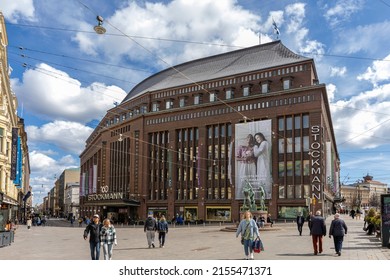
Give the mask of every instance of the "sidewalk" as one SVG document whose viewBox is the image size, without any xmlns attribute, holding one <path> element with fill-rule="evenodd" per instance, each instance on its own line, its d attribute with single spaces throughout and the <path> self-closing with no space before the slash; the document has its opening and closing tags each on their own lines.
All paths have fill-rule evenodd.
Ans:
<svg viewBox="0 0 390 280">
<path fill-rule="evenodd" d="M 239 238 L 235 238 L 235 232 L 227 232 L 222 230 L 228 225 L 214 225 L 182 226 L 170 227 L 166 240 L 165 248 L 158 248 L 158 242 L 156 233 L 156 248 L 148 249 L 146 238 L 142 227 L 125 227 L 117 226 L 118 244 L 114 249 L 113 260 L 241 260 L 244 256 L 243 249 Z M 337 256 L 334 251 L 333 240 L 324 236 L 324 253 L 314 256 L 308 228 L 306 223 L 303 229 L 303 235 L 299 236 L 295 223 L 275 223 L 273 230 L 265 230 L 260 233 L 265 247 L 265 251 L 255 255 L 255 259 L 274 260 L 390 260 L 390 249 L 381 247 L 380 239 L 374 236 L 369 236 L 362 230 L 364 220 L 354 220 L 348 216 L 342 216 L 348 227 L 348 233 L 345 237 L 341 257 Z M 15 235 L 15 242 L 10 246 L 0 248 L 0 260 L 90 260 L 89 243 L 82 238 L 85 227 L 72 226 L 67 227 L 32 227 L 29 231 L 26 226 L 20 225 Z M 332 217 L 328 217 L 326 221 L 328 231 Z M 103 251 L 99 259 L 103 259 Z"/>
</svg>

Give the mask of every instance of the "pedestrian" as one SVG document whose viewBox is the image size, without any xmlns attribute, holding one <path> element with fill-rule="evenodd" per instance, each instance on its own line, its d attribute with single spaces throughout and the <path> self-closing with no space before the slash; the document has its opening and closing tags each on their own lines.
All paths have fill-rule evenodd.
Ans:
<svg viewBox="0 0 390 280">
<path fill-rule="evenodd" d="M 265 225 L 265 220 L 264 216 L 260 216 L 259 220 L 258 225 L 259 228 L 263 228 Z"/>
<path fill-rule="evenodd" d="M 268 214 L 267 217 L 267 224 L 268 222 L 271 226 L 272 227 L 273 227 L 273 223 L 274 223 L 272 219 L 271 214 Z"/>
<path fill-rule="evenodd" d="M 89 239 L 90 249 L 91 259 L 94 260 L 99 260 L 100 254 L 100 234 L 102 226 L 100 222 L 100 218 L 98 214 L 94 214 L 93 217 L 93 222 L 88 224 L 85 229 L 83 234 L 84 240 L 86 240 L 89 233 Z"/>
<path fill-rule="evenodd" d="M 83 220 L 80 216 L 78 219 L 79 227 L 83 226 L 82 225 Z"/>
<path fill-rule="evenodd" d="M 309 233 L 311 236 L 311 226 L 312 212 L 309 212 L 308 216 L 306 218 L 307 224 L 308 222 Z"/>
<path fill-rule="evenodd" d="M 155 248 L 154 240 L 155 238 L 155 233 L 157 229 L 157 224 L 155 218 L 154 218 L 152 213 L 149 213 L 148 217 L 145 221 L 144 227 L 144 231 L 146 234 L 148 245 L 149 248 Z"/>
<path fill-rule="evenodd" d="M 302 230 L 305 220 L 305 219 L 302 214 L 302 212 L 299 212 L 296 218 L 296 221 L 298 230 L 300 237 L 302 234 Z"/>
<path fill-rule="evenodd" d="M 315 216 L 312 216 L 311 221 L 311 231 L 313 247 L 314 251 L 314 255 L 317 255 L 318 253 L 322 253 L 323 249 L 322 244 L 322 239 L 326 234 L 326 227 L 324 218 L 321 215 L 321 211 L 319 210 L 315 212 Z"/>
<path fill-rule="evenodd" d="M 344 221 L 345 220 L 340 219 L 340 215 L 337 212 L 334 216 L 334 220 L 332 220 L 329 231 L 329 237 L 330 239 L 332 235 L 333 237 L 336 254 L 341 255 L 342 246 L 343 242 L 344 236 L 347 232 L 348 229 Z"/>
<path fill-rule="evenodd" d="M 101 245 L 103 248 L 104 260 L 112 260 L 113 250 L 113 246 L 115 245 L 116 247 L 117 243 L 117 239 L 115 227 L 111 223 L 110 219 L 106 219 L 103 221 L 103 225 L 101 229 L 100 234 Z"/>
<path fill-rule="evenodd" d="M 244 215 L 244 220 L 243 218 L 238 226 L 236 233 L 236 239 L 241 233 L 241 238 L 243 242 L 245 257 L 246 260 L 250 259 L 253 260 L 254 258 L 252 244 L 255 238 L 256 237 L 260 237 L 259 233 L 259 229 L 256 223 L 253 219 L 252 217 L 252 213 L 250 211 L 246 211 Z"/>
<path fill-rule="evenodd" d="M 157 225 L 158 235 L 159 242 L 159 246 L 160 248 L 164 248 L 165 241 L 166 235 L 168 232 L 168 224 L 166 220 L 164 215 L 162 215 Z"/>
<path fill-rule="evenodd" d="M 27 229 L 28 227 L 29 231 L 32 225 L 32 220 L 29 216 L 27 219 L 26 225 L 27 223 Z"/>
</svg>

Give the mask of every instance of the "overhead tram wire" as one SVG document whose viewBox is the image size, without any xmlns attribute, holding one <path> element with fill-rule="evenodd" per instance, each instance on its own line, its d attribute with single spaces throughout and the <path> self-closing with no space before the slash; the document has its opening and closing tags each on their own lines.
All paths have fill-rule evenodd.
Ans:
<svg viewBox="0 0 390 280">
<path fill-rule="evenodd" d="M 246 48 L 244 46 L 240 46 L 224 44 L 207 42 L 203 42 L 186 40 L 172 39 L 166 38 L 150 37 L 135 35 L 125 35 L 127 34 L 121 32 L 121 34 L 107 33 L 103 34 L 106 36 L 127 37 L 132 37 L 132 38 L 148 40 L 163 41 L 178 43 L 189 44 L 194 44 L 211 46 L 215 46 L 233 48 L 237 49 L 244 48 Z M 88 33 L 92 34 L 96 34 L 96 32 L 94 31 L 90 31 L 71 29 L 59 28 L 44 26 L 40 26 L 23 24 L 19 24 L 11 23 L 7 22 L 7 25 L 35 28 L 52 30 L 56 31 L 71 32 Z"/>
<path fill-rule="evenodd" d="M 105 33 L 104 36 L 115 36 L 140 39 L 160 41 L 164 41 L 177 43 L 202 45 L 209 46 L 215 46 L 232 48 L 237 49 L 242 49 L 247 47 L 234 45 L 213 43 L 211 42 L 203 42 L 186 40 L 172 39 L 166 38 L 150 37 L 134 35 L 126 35 L 125 33 L 119 34 Z M 368 57 L 350 56 L 344 55 L 330 54 L 311 52 L 297 52 L 298 54 L 303 55 L 321 56 L 326 57 L 330 57 L 350 59 L 364 60 L 377 61 L 381 61 L 390 62 L 390 59 L 376 58 Z M 11 23 L 7 22 L 7 25 L 12 25 L 17 26 L 37 28 L 68 32 L 75 32 L 84 33 L 97 34 L 93 31 L 89 31 L 72 29 L 58 28 L 43 26 L 36 26 L 32 25 L 20 24 Z"/>
<path fill-rule="evenodd" d="M 211 92 L 210 92 L 200 84 L 189 77 L 158 55 L 154 53 L 150 50 L 134 39 L 130 36 L 126 34 L 121 30 L 106 20 L 106 21 L 112 28 L 116 30 L 130 40 L 143 49 L 148 53 L 162 62 L 177 73 L 179 74 L 193 84 L 199 87 L 202 91 L 206 93 L 211 94 Z M 215 96 L 216 100 L 220 101 L 222 103 L 238 114 L 241 115 L 246 122 L 249 118 L 231 106 L 223 100 Z M 75 0 L 78 2 L 86 8 L 92 13 L 95 15 L 97 14 L 85 4 L 78 0 Z"/>
<path fill-rule="evenodd" d="M 78 83 L 70 81 L 75 79 L 68 76 L 65 76 L 55 72 L 40 68 L 41 67 L 31 65 L 27 63 L 15 60 L 11 58 L 9 58 L 9 60 L 14 61 L 21 64 L 24 68 L 25 67 L 29 69 L 32 69 L 42 74 L 55 78 L 74 85 L 79 85 Z M 95 86 L 98 87 L 105 89 L 106 91 L 117 92 L 113 90 L 108 88 L 107 86 L 105 87 L 98 85 Z M 95 91 L 95 92 L 100 93 L 104 95 L 106 95 L 112 98 L 116 98 L 113 96 L 108 95 L 106 94 L 108 93 L 104 92 Z M 88 83 L 87 81 L 82 81 L 84 80 L 77 79 L 77 81 Z"/>
<path fill-rule="evenodd" d="M 119 81 L 124 82 L 130 83 L 135 85 L 137 84 L 136 82 L 132 82 L 125 80 L 120 79 L 113 77 L 96 73 L 89 71 L 64 65 L 37 58 L 36 58 L 22 54 L 12 53 L 14 52 L 8 52 L 12 54 L 13 54 L 26 58 L 46 63 L 50 65 L 55 65 L 60 67 L 65 68 L 76 71 L 84 72 L 90 74 L 96 75 L 98 76 L 107 78 Z"/>
<path fill-rule="evenodd" d="M 91 63 L 104 65 L 105 66 L 109 66 L 121 68 L 125 69 L 130 70 L 138 71 L 147 73 L 154 74 L 155 72 L 142 69 L 138 68 L 133 68 L 120 65 L 113 64 L 101 62 L 93 60 L 85 59 L 77 57 L 75 57 L 59 54 L 52 53 L 45 51 L 36 50 L 20 46 L 19 47 L 10 45 L 7 46 L 9 47 L 18 49 L 22 51 L 26 50 L 27 51 L 40 53 L 42 54 L 55 56 L 63 58 L 78 60 Z"/>
</svg>

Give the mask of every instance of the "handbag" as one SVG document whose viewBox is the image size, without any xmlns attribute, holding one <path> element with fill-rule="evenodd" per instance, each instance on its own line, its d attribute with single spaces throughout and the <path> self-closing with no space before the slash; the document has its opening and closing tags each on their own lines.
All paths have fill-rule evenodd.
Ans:
<svg viewBox="0 0 390 280">
<path fill-rule="evenodd" d="M 262 242 L 260 238 L 258 237 L 253 241 L 252 246 L 252 248 L 255 254 L 256 253 L 261 253 L 259 252 L 264 251 L 264 247 Z"/>
<path fill-rule="evenodd" d="M 247 230 L 250 223 L 248 223 L 245 229 L 244 234 L 241 234 L 241 244 L 244 245 L 244 236 L 246 232 L 246 230 Z"/>
</svg>

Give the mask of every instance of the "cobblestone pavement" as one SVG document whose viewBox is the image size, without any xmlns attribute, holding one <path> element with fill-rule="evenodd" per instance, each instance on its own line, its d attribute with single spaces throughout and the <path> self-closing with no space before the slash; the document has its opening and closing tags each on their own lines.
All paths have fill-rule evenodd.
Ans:
<svg viewBox="0 0 390 280">
<path fill-rule="evenodd" d="M 166 240 L 165 248 L 159 248 L 156 234 L 156 248 L 152 249 L 148 248 L 145 234 L 140 226 L 126 226 L 116 225 L 118 244 L 113 250 L 113 260 L 234 260 L 243 259 L 244 255 L 240 239 L 235 237 L 235 231 L 225 230 L 233 225 L 221 224 L 206 225 L 170 227 Z M 295 223 L 290 222 L 286 223 L 282 222 L 276 223 L 273 228 L 268 228 L 261 231 L 261 237 L 265 247 L 265 251 L 255 255 L 255 259 L 272 260 L 390 260 L 390 249 L 381 246 L 381 240 L 373 235 L 369 236 L 363 231 L 363 220 L 354 220 L 348 216 L 342 216 L 348 227 L 348 234 L 345 236 L 342 255 L 338 257 L 335 253 L 332 239 L 324 236 L 324 252 L 314 257 L 311 241 L 307 224 L 304 225 L 303 235 L 299 236 Z M 76 223 L 73 228 L 67 221 L 57 221 L 66 225 L 61 227 L 57 226 L 33 227 L 29 230 L 24 225 L 20 225 L 15 234 L 15 241 L 9 246 L 0 248 L 0 260 L 90 260 L 89 245 L 82 237 L 85 226 L 79 227 Z M 327 217 L 327 231 L 333 217 Z M 104 258 L 101 251 L 100 259 Z"/>
</svg>

